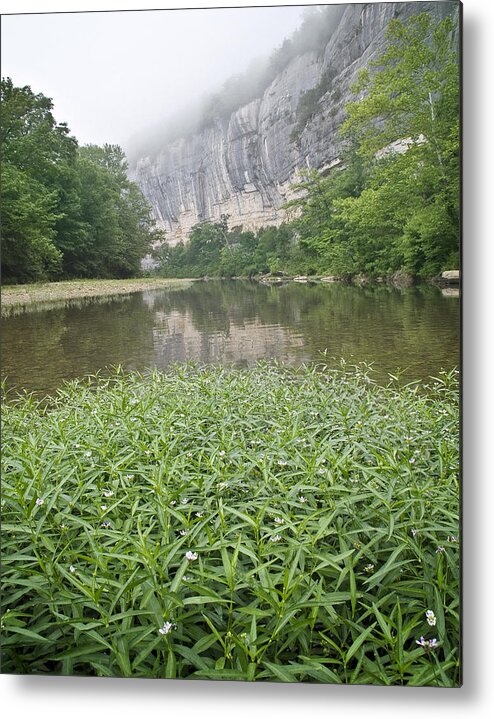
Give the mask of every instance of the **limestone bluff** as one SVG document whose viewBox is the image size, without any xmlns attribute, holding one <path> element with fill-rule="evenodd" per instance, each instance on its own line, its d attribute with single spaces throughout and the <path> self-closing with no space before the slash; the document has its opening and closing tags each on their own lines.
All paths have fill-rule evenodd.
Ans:
<svg viewBox="0 0 494 719">
<path fill-rule="evenodd" d="M 295 57 L 275 78 L 260 97 L 237 109 L 226 119 L 217 121 L 200 132 L 171 142 L 157 155 L 139 157 L 129 172 L 151 205 L 158 227 L 165 230 L 167 242 L 173 245 L 186 240 L 192 227 L 200 221 L 218 221 L 222 214 L 230 215 L 229 226 L 241 225 L 247 230 L 256 230 L 263 226 L 281 224 L 287 217 L 282 205 L 291 197 L 291 188 L 301 168 L 312 168 L 323 171 L 340 163 L 338 129 L 343 120 L 345 103 L 356 99 L 351 90 L 359 72 L 385 48 L 388 22 L 394 18 L 404 21 L 417 13 L 428 12 L 439 20 L 458 11 L 458 2 L 451 0 L 440 2 L 346 4 L 338 25 L 321 52 L 310 51 Z M 301 96 L 318 85 L 325 74 L 331 77 L 330 87 L 318 100 L 316 111 L 294 138 L 293 132 L 297 124 L 297 108 Z"/>
</svg>

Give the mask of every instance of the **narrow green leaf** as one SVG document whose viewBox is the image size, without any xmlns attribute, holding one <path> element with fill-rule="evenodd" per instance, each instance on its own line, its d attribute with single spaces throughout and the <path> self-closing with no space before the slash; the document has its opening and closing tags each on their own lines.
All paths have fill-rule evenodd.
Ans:
<svg viewBox="0 0 494 719">
<path fill-rule="evenodd" d="M 372 633 L 375 626 L 376 626 L 376 621 L 370 626 L 366 628 L 355 640 L 350 647 L 346 653 L 345 658 L 345 662 L 348 663 L 349 661 L 355 654 L 366 640 Z"/>
</svg>

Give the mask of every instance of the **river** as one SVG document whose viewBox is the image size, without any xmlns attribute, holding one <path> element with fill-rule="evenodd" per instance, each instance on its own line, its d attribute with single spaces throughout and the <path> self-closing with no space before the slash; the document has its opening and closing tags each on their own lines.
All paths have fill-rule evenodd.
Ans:
<svg viewBox="0 0 494 719">
<path fill-rule="evenodd" d="M 201 363 L 219 363 L 247 367 L 261 360 L 276 358 L 293 366 L 322 361 L 331 366 L 339 364 L 342 357 L 347 364 L 371 363 L 376 380 L 383 382 L 400 368 L 406 381 L 425 380 L 442 369 L 449 370 L 459 366 L 460 300 L 429 285 L 400 290 L 384 285 L 359 287 L 341 284 L 288 284 L 274 288 L 243 281 L 210 281 L 195 283 L 187 289 L 159 290 L 52 305 L 48 308 L 22 312 L 2 320 L 2 376 L 6 378 L 7 387 L 49 395 L 66 380 L 106 371 L 114 365 L 146 372 L 150 368 L 166 369 L 172 364 L 192 360 Z"/>
</svg>

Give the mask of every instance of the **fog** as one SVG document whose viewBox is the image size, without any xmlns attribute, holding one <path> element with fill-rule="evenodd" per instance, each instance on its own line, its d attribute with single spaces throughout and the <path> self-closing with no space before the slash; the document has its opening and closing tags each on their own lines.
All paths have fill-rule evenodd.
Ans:
<svg viewBox="0 0 494 719">
<path fill-rule="evenodd" d="M 208 9 L 105 12 L 66 12 L 55 14 L 3 15 L 1 33 L 2 77 L 11 77 L 15 85 L 29 85 L 34 93 L 41 93 L 53 99 L 53 114 L 58 122 L 66 122 L 80 143 L 117 143 L 126 150 L 167 125 L 166 119 L 185 117 L 230 78 L 256 69 L 262 73 L 265 60 L 298 27 L 309 10 L 300 6 L 276 6 Z M 71 2 L 65 1 L 64 8 L 71 9 Z M 6 12 L 5 3 L 1 3 L 0 10 Z M 15 10 L 23 10 L 20 1 Z"/>
</svg>

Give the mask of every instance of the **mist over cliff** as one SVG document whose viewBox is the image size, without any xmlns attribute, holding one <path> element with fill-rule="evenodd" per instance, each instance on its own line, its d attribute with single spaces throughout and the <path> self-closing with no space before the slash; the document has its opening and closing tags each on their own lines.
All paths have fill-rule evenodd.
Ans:
<svg viewBox="0 0 494 719">
<path fill-rule="evenodd" d="M 405 19 L 420 12 L 428 12 L 441 19 L 456 10 L 457 2 L 433 2 L 353 4 L 333 6 L 338 11 L 328 12 L 325 23 L 313 21 L 314 35 L 300 33 L 279 49 L 269 66 L 262 62 L 251 68 L 251 82 L 246 81 L 247 75 L 225 84 L 223 92 L 204 99 L 192 106 L 189 116 L 158 128 L 138 142 L 132 161 L 131 174 L 152 206 L 157 225 L 166 231 L 166 239 L 172 245 L 186 239 L 192 227 L 200 221 L 218 221 L 223 213 L 230 216 L 229 226 L 242 225 L 245 229 L 256 230 L 263 226 L 281 224 L 287 217 L 282 205 L 291 198 L 291 188 L 301 168 L 314 168 L 323 171 L 340 163 L 340 143 L 337 131 L 343 120 L 345 104 L 356 99 L 350 89 L 359 72 L 384 49 L 387 25 L 392 18 Z"/>
</svg>

